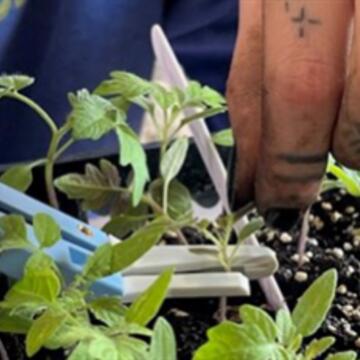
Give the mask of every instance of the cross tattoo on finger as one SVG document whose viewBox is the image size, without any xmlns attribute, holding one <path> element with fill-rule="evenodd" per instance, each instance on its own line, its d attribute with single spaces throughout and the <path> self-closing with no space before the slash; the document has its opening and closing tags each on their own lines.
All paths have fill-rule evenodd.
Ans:
<svg viewBox="0 0 360 360">
<path fill-rule="evenodd" d="M 299 33 L 299 37 L 302 38 L 305 36 L 305 29 L 307 25 L 320 25 L 321 23 L 320 19 L 312 18 L 307 15 L 306 9 L 303 5 L 303 7 L 301 7 L 299 15 L 291 18 L 292 22 L 296 23 L 299 27 L 298 29 Z"/>
</svg>

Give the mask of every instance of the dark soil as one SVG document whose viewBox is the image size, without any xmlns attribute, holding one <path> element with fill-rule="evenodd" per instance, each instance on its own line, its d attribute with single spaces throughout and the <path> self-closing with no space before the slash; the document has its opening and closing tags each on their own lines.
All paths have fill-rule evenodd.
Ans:
<svg viewBox="0 0 360 360">
<path fill-rule="evenodd" d="M 276 277 L 290 308 L 294 307 L 297 299 L 316 278 L 329 268 L 336 268 L 339 273 L 338 289 L 336 299 L 329 315 L 318 334 L 320 336 L 335 336 L 337 340 L 334 346 L 337 350 L 359 349 L 358 353 L 360 356 L 360 302 L 358 298 L 360 291 L 360 236 L 355 236 L 353 230 L 360 227 L 360 201 L 337 191 L 323 195 L 313 207 L 310 218 L 309 240 L 307 244 L 304 264 L 300 266 L 297 260 L 297 241 L 299 229 L 290 234 L 279 233 L 265 228 L 259 235 L 260 241 L 277 251 L 280 267 Z M 217 299 L 196 299 L 194 300 L 178 300 L 167 301 L 162 312 L 173 326 L 177 335 L 179 360 L 190 360 L 194 351 L 206 340 L 206 330 L 216 323 L 216 315 L 218 304 Z M 255 281 L 252 285 L 253 294 L 250 298 L 230 299 L 229 314 L 235 313 L 239 305 L 249 303 L 267 307 L 264 297 L 258 285 Z M 200 239 L 194 239 L 197 244 Z"/>
</svg>

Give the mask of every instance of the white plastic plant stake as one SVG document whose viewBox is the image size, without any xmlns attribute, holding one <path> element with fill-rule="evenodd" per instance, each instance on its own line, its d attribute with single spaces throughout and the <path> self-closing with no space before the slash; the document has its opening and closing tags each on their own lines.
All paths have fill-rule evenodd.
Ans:
<svg viewBox="0 0 360 360">
<path fill-rule="evenodd" d="M 227 173 L 219 154 L 213 142 L 209 131 L 203 119 L 200 119 L 189 124 L 195 143 L 199 151 L 211 179 L 219 196 L 222 207 L 229 214 L 230 209 L 227 192 Z M 154 25 L 151 32 L 153 49 L 161 70 L 164 74 L 169 84 L 184 90 L 188 86 L 189 82 L 168 41 L 162 29 L 159 25 Z M 265 279 L 260 279 L 260 284 L 270 305 L 276 309 L 286 306 L 286 303 L 279 287 L 274 277 L 263 278 Z M 248 222 L 244 217 L 233 227 L 237 232 Z M 259 245 L 255 235 L 246 240 L 248 244 Z M 187 116 L 193 115 L 197 111 L 188 109 Z"/>
<path fill-rule="evenodd" d="M 177 274 L 173 276 L 169 289 L 167 297 L 170 298 L 186 298 L 213 297 L 224 296 L 228 297 L 237 296 L 250 296 L 250 287 L 248 279 L 246 276 L 238 272 L 226 273 L 202 273 L 181 274 Z M 126 303 L 130 302 L 140 295 L 139 288 L 144 290 L 147 288 L 157 279 L 157 275 L 124 276 L 124 288 L 126 289 L 125 294 L 122 300 Z"/>
<path fill-rule="evenodd" d="M 217 272 L 223 272 L 223 267 L 218 259 L 218 252 L 215 246 L 211 245 L 191 245 L 187 246 L 181 245 L 160 245 L 155 247 L 136 262 L 130 267 L 123 272 L 123 275 L 153 275 L 158 274 L 164 269 L 174 266 L 176 273 Z M 250 279 L 258 279 L 275 271 L 278 266 L 275 253 L 268 248 L 264 247 L 255 248 L 253 245 L 244 245 L 238 248 L 237 253 L 232 262 L 232 270 L 241 272 Z M 235 246 L 228 246 L 229 254 L 233 253 Z"/>
</svg>

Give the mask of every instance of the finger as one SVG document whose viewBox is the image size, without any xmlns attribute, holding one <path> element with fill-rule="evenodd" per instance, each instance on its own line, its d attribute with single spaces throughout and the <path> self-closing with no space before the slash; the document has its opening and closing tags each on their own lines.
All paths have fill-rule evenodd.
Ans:
<svg viewBox="0 0 360 360">
<path fill-rule="evenodd" d="M 265 56 L 264 81 L 267 92 L 263 105 L 261 152 L 256 175 L 256 198 L 259 209 L 269 222 L 276 226 L 292 226 L 298 220 L 299 216 L 315 199 L 325 170 L 334 122 L 338 108 L 343 87 L 346 39 L 352 8 L 350 0 L 332 0 L 326 7 L 323 0 L 265 0 Z"/>
<path fill-rule="evenodd" d="M 360 109 L 359 105 L 360 93 L 360 33 L 360 5 L 359 1 L 355 1 L 355 11 L 354 34 L 351 51 L 348 63 L 348 71 L 343 99 L 338 121 L 335 130 L 333 140 L 333 153 L 337 160 L 346 166 L 355 169 L 360 169 Z"/>
<path fill-rule="evenodd" d="M 230 120 L 234 133 L 236 145 L 236 161 L 234 179 L 234 207 L 239 208 L 254 199 L 254 186 L 255 174 L 261 127 L 261 96 L 262 74 L 261 70 L 262 62 L 262 45 L 263 41 L 261 21 L 262 0 L 242 0 L 240 3 L 239 26 L 237 39 L 227 86 L 227 97 L 229 109 Z"/>
</svg>

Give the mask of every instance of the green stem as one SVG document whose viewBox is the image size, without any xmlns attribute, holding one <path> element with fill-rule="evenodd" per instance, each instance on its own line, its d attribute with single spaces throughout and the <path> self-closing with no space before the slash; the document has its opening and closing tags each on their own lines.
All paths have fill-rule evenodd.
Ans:
<svg viewBox="0 0 360 360">
<path fill-rule="evenodd" d="M 58 150 L 55 155 L 56 160 L 72 145 L 75 141 L 75 140 L 71 138 L 72 139 L 70 139 L 61 146 Z"/>
<path fill-rule="evenodd" d="M 31 168 L 32 169 L 39 166 L 45 165 L 47 161 L 47 159 L 39 159 L 29 164 L 29 168 L 30 166 Z"/>
<path fill-rule="evenodd" d="M 50 204 L 54 207 L 58 209 L 59 205 L 57 196 L 55 188 L 53 183 L 54 167 L 55 162 L 57 158 L 58 151 L 57 151 L 60 141 L 69 130 L 69 126 L 66 124 L 53 134 L 48 151 L 47 156 L 47 161 L 45 165 L 45 180 L 47 192 Z"/>
<path fill-rule="evenodd" d="M 20 93 L 16 92 L 11 92 L 6 94 L 7 97 L 15 99 L 23 103 L 28 106 L 42 118 L 48 126 L 53 134 L 55 134 L 58 130 L 58 129 L 55 122 L 54 121 L 45 110 L 32 100 L 24 95 Z"/>
</svg>

